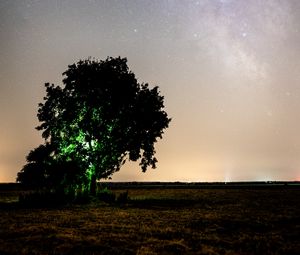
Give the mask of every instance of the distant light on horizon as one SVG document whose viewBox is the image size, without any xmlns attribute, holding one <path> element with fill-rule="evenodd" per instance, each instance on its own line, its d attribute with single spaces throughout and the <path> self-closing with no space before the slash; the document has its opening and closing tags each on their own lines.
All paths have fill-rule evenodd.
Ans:
<svg viewBox="0 0 300 255">
<path fill-rule="evenodd" d="M 17 174 L 24 164 L 27 153 L 42 143 L 41 134 L 35 130 L 37 107 L 45 95 L 44 82 L 61 85 L 62 75 L 69 65 L 90 56 L 100 60 L 110 56 L 127 57 L 130 68 L 141 82 L 146 82 L 153 86 L 158 85 L 165 99 L 166 111 L 172 119 L 170 126 L 156 146 L 158 163 L 156 169 L 141 173 L 138 163 L 127 162 L 113 177 L 113 181 L 220 181 L 224 182 L 244 180 L 253 181 L 300 180 L 300 31 L 300 1 L 281 0 L 259 1 L 218 0 L 188 1 L 183 0 L 119 1 L 50 1 L 13 0 L 0 2 L 0 120 L 0 182 L 14 182 Z"/>
</svg>

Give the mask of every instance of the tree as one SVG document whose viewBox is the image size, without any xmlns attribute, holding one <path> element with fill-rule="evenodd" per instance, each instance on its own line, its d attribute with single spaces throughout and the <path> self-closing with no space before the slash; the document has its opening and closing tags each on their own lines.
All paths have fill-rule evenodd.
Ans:
<svg viewBox="0 0 300 255">
<path fill-rule="evenodd" d="M 97 179 L 108 178 L 115 172 L 128 160 L 139 161 L 143 172 L 147 170 L 148 165 L 155 169 L 157 162 L 154 145 L 158 138 L 162 138 L 163 131 L 168 127 L 170 120 L 164 110 L 163 98 L 160 94 L 157 86 L 151 89 L 148 84 L 140 84 L 127 66 L 127 58 L 107 58 L 104 62 L 90 59 L 84 60 L 69 66 L 67 71 L 62 74 L 66 77 L 63 80 L 64 87 L 56 86 L 52 84 L 46 83 L 46 95 L 44 103 L 40 103 L 37 117 L 42 124 L 36 128 L 41 131 L 46 143 L 50 143 L 53 149 L 50 156 L 52 162 L 75 162 L 80 170 L 68 175 L 62 174 L 64 181 L 60 181 L 65 184 L 74 183 L 95 192 L 95 184 Z"/>
</svg>

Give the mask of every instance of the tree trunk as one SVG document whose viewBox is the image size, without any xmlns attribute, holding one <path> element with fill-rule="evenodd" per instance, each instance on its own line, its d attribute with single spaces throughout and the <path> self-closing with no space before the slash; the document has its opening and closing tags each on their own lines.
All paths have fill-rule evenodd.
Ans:
<svg viewBox="0 0 300 255">
<path fill-rule="evenodd" d="M 90 189 L 90 194 L 93 196 L 97 195 L 96 194 L 96 176 L 94 173 L 91 178 Z"/>
</svg>

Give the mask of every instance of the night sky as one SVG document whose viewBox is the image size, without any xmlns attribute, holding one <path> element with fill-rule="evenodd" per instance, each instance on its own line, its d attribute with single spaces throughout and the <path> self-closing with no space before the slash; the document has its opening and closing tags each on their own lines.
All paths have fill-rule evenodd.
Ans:
<svg viewBox="0 0 300 255">
<path fill-rule="evenodd" d="M 137 163 L 129 162 L 112 179 L 118 181 L 231 181 L 300 180 L 300 0 L 258 0 L 203 0 L 195 1 L 173 0 L 125 1 L 39 0 L 0 0 L 0 182 L 15 182 L 16 175 L 25 163 L 25 158 L 29 151 L 42 143 L 41 133 L 34 129 L 38 124 L 37 109 L 45 94 L 44 82 L 61 85 L 62 75 L 68 65 L 90 56 L 101 60 L 111 56 L 127 57 L 129 66 L 140 82 L 147 82 L 153 86 L 158 85 L 165 98 L 166 109 L 172 121 L 163 138 L 156 144 L 158 163 L 157 169 L 142 174 Z"/>
</svg>

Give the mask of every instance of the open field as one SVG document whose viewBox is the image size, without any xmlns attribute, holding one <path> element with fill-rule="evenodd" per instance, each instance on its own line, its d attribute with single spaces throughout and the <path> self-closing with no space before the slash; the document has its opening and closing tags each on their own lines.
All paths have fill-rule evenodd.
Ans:
<svg viewBox="0 0 300 255">
<path fill-rule="evenodd" d="M 6 203 L 15 201 L 19 191 L 0 191 L 0 254 L 300 254 L 300 190 L 298 186 L 293 188 L 281 186 L 274 188 L 194 188 L 133 188 L 127 187 L 131 200 L 125 205 L 109 205 L 102 202 L 96 201 L 86 205 L 72 205 L 56 208 L 29 208 L 21 207 L 14 203 Z M 125 191 L 115 187 L 114 192 L 119 193 Z"/>
</svg>

